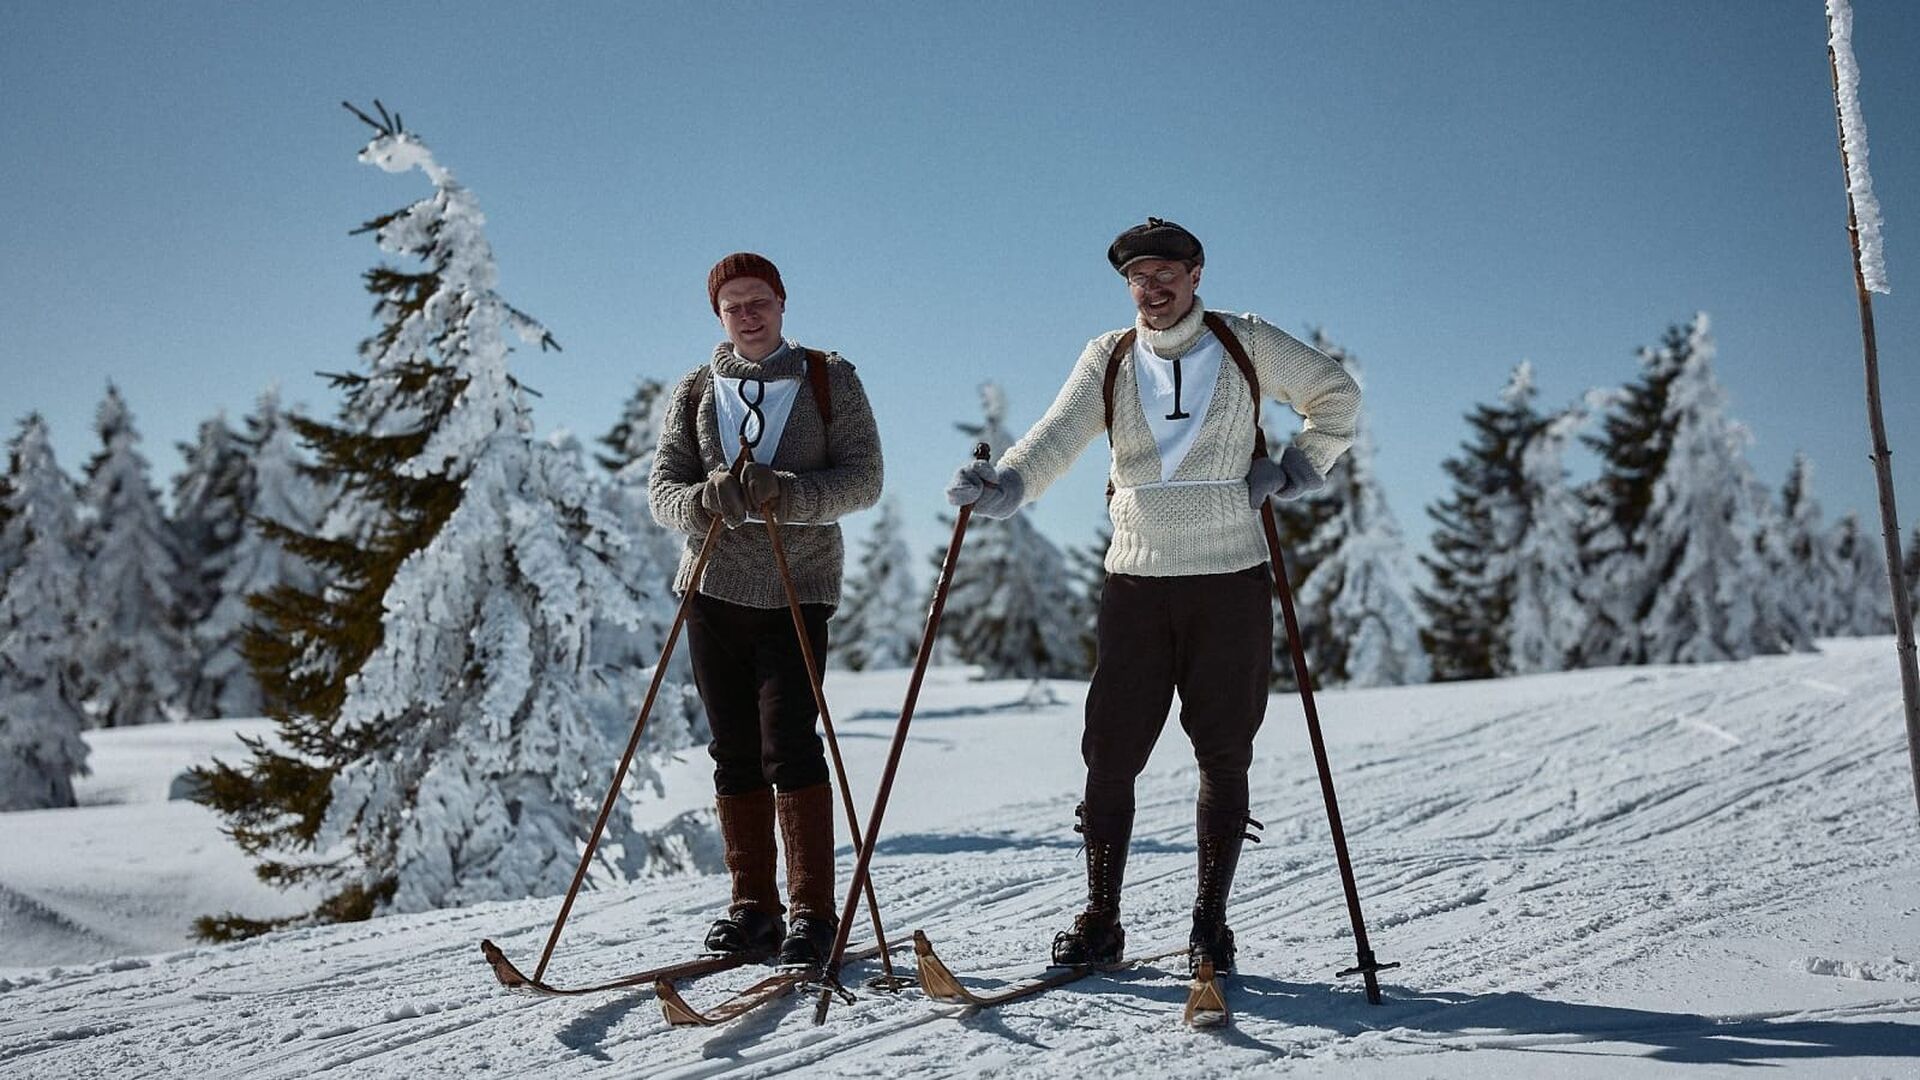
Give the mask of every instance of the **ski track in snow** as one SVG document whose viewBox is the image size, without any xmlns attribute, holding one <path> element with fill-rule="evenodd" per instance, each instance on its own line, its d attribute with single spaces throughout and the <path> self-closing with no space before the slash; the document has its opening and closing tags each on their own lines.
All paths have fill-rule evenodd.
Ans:
<svg viewBox="0 0 1920 1080">
<path fill-rule="evenodd" d="M 401 916 L 137 959 L 38 970 L 0 979 L 0 1074 L 31 1077 L 637 1075 L 671 1078 L 780 1075 L 1017 1077 L 1283 1071 L 1400 1076 L 1733 1074 L 1761 1064 L 1832 1075 L 1920 1076 L 1920 891 L 1913 805 L 1887 641 L 1829 643 L 1827 654 L 1698 667 L 1615 670 L 1477 684 L 1320 695 L 1343 816 L 1375 952 L 1404 966 L 1383 975 L 1386 1005 L 1369 1007 L 1357 982 L 1333 977 L 1355 954 L 1297 698 L 1274 697 L 1252 783 L 1265 843 L 1247 846 L 1230 910 L 1241 948 L 1230 1030 L 1199 1033 L 1179 1025 L 1186 984 L 1175 963 L 1085 981 L 984 1012 L 866 991 L 815 1027 L 811 994 L 787 999 L 728 1027 L 669 1030 L 650 991 L 577 999 L 529 999 L 501 991 L 476 948 L 488 936 L 530 972 L 558 906 L 552 898 Z M 911 971 L 910 931 L 924 927 L 962 979 L 984 987 L 1034 972 L 1084 897 L 1078 838 L 1072 831 L 1079 700 L 1027 714 L 991 707 L 1021 693 L 1015 684 L 944 684 L 923 704 L 948 713 L 915 734 L 964 742 L 971 723 L 1003 740 L 1034 733 L 1020 754 L 1065 754 L 1055 790 L 1009 789 L 975 807 L 949 807 L 944 826 L 884 831 L 874 876 L 899 966 Z M 726 896 L 721 876 L 649 882 L 581 897 L 548 975 L 563 984 L 608 977 L 686 954 Z M 1174 724 L 1142 781 L 1124 905 L 1132 953 L 1156 952 L 1183 943 L 1193 884 L 1192 798 L 1198 776 Z M 884 747 L 905 674 L 847 678 L 844 728 Z M 684 986 L 696 1008 L 763 976 L 750 967 Z M 990 775 L 1003 744 L 936 763 Z M 878 971 L 872 962 L 848 969 L 849 985 Z M 852 866 L 842 822 L 842 882 Z M 855 937 L 871 932 L 863 905 Z"/>
</svg>

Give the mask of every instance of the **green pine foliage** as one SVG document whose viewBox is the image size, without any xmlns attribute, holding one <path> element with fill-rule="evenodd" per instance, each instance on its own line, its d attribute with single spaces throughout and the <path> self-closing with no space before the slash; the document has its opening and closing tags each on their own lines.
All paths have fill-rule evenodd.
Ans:
<svg viewBox="0 0 1920 1080">
<path fill-rule="evenodd" d="M 1603 459 L 1602 473 L 1597 482 L 1597 495 L 1609 513 L 1609 520 L 1627 537 L 1635 536 L 1650 510 L 1655 482 L 1665 469 L 1673 436 L 1664 420 L 1670 387 L 1692 349 L 1690 326 L 1670 325 L 1657 349 L 1643 350 L 1640 379 L 1624 387 L 1613 408 L 1603 420 L 1601 434 L 1585 440 Z"/>
<path fill-rule="evenodd" d="M 659 423 L 656 415 L 667 387 L 660 381 L 650 378 L 642 378 L 625 404 L 620 417 L 611 429 L 597 440 L 604 451 L 595 455 L 596 462 L 610 474 L 616 474 L 633 462 L 654 455 L 659 433 Z"/>
<path fill-rule="evenodd" d="M 1323 660 L 1337 652 L 1331 612 L 1303 601 L 1302 590 L 1307 580 L 1337 548 L 1341 539 L 1336 520 L 1341 512 L 1338 500 L 1323 493 L 1300 500 L 1271 500 L 1279 545 L 1298 621 L 1312 689 L 1320 689 L 1328 677 Z M 1270 681 L 1275 690 L 1298 690 L 1298 684 L 1282 611 L 1276 599 L 1274 607 L 1274 659 Z M 1264 401 L 1262 423 L 1270 457 L 1278 460 L 1300 420 L 1291 408 Z M 1351 358 L 1320 329 L 1315 327 L 1307 342 L 1346 367 Z M 1327 476 L 1329 488 L 1348 489 L 1349 456 L 1342 454 Z"/>
<path fill-rule="evenodd" d="M 249 627 L 242 646 L 285 747 L 247 739 L 252 759 L 240 768 L 221 762 L 196 771 L 204 802 L 226 818 L 226 829 L 245 853 L 259 860 L 255 873 L 276 886 L 337 880 L 341 868 L 312 849 L 328 806 L 330 785 L 341 766 L 371 751 L 374 733 L 335 725 L 350 680 L 382 642 L 382 599 L 402 563 L 431 540 L 459 503 L 460 483 L 446 476 L 407 477 L 396 467 L 418 454 L 437 419 L 456 399 L 463 383 L 446 377 L 448 368 L 422 358 L 388 380 L 336 374 L 332 385 L 347 392 L 338 425 L 295 416 L 289 419 L 316 457 L 313 477 L 342 491 L 336 514 L 348 503 L 363 519 L 346 538 L 290 531 L 270 521 L 262 524 L 271 539 L 318 571 L 319 587 L 309 590 L 282 584 L 250 600 L 259 619 Z M 311 916 L 321 922 L 367 918 L 392 889 L 391 882 L 368 888 L 357 883 L 327 898 Z M 394 392 L 391 400 L 418 418 L 399 430 L 383 433 L 350 422 L 376 392 Z M 210 941 L 249 936 L 280 925 L 230 915 L 198 919 L 195 932 Z M 368 274 L 368 288 L 388 304 L 387 275 Z"/>
<path fill-rule="evenodd" d="M 1641 529 L 1651 509 L 1655 485 L 1667 466 L 1674 436 L 1665 417 L 1670 389 L 1692 349 L 1692 325 L 1671 325 L 1657 348 L 1641 350 L 1641 373 L 1638 380 L 1622 388 L 1602 421 L 1600 434 L 1584 440 L 1600 458 L 1601 473 L 1584 491 L 1596 522 L 1581 535 L 1582 560 L 1601 595 L 1590 611 L 1593 623 L 1569 667 L 1646 663 L 1639 624 L 1653 598 L 1652 590 L 1631 571 L 1646 555 Z"/>
<path fill-rule="evenodd" d="M 1434 555 L 1420 557 L 1431 575 L 1432 587 L 1415 590 L 1429 623 L 1420 636 L 1432 660 L 1434 681 L 1487 678 L 1508 673 L 1508 625 L 1514 599 L 1514 579 L 1492 570 L 1493 562 L 1511 540 L 1524 484 L 1523 453 L 1544 419 L 1533 408 L 1531 386 L 1522 392 L 1503 395 L 1500 403 L 1478 405 L 1466 416 L 1471 433 L 1457 454 L 1441 462 L 1454 487 L 1451 494 L 1427 509 L 1436 527 L 1431 539 Z"/>
<path fill-rule="evenodd" d="M 1915 609 L 1920 609 L 1920 525 L 1916 525 L 1908 548 L 1903 559 L 1903 574 L 1909 595 L 1910 613 Z"/>
<path fill-rule="evenodd" d="M 9 522 L 13 515 L 10 505 L 12 498 L 13 487 L 7 472 L 0 472 L 0 536 L 4 536 Z M 5 580 L 12 567 L 12 562 L 18 557 L 18 553 L 11 552 L 0 546 L 0 588 L 4 588 Z"/>
<path fill-rule="evenodd" d="M 445 355 L 464 343 L 444 338 L 412 346 L 401 339 L 441 284 L 437 266 L 411 273 L 380 265 L 363 275 L 381 329 L 360 344 L 360 355 L 377 364 L 372 374 L 330 374 L 331 386 L 345 395 L 334 424 L 292 415 L 289 420 L 315 458 L 308 476 L 338 497 L 318 532 L 295 532 L 270 521 L 261 523 L 269 538 L 317 571 L 311 590 L 283 584 L 249 599 L 258 617 L 245 634 L 242 651 L 260 683 L 267 713 L 276 723 L 281 746 L 246 738 L 250 758 L 238 766 L 220 762 L 194 770 L 200 789 L 197 799 L 223 816 L 226 831 L 256 863 L 256 876 L 272 885 L 316 884 L 337 886 L 311 914 L 262 922 L 230 913 L 195 920 L 196 935 L 216 941 L 250 936 L 295 922 L 366 919 L 394 890 L 393 880 L 348 882 L 347 857 L 315 850 L 315 839 L 328 810 L 331 782 L 343 766 L 372 752 L 382 740 L 380 731 L 336 724 L 351 680 L 382 642 L 383 598 L 403 562 L 430 542 L 461 502 L 461 478 L 442 474 L 413 475 L 401 465 L 417 458 L 466 385 Z M 375 231 L 402 212 L 377 217 L 358 231 Z"/>
</svg>

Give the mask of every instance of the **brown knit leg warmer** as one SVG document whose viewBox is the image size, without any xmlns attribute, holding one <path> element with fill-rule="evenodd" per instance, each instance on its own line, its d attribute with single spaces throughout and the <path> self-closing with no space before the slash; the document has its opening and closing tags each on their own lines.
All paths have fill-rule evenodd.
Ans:
<svg viewBox="0 0 1920 1080">
<path fill-rule="evenodd" d="M 792 911 L 796 916 L 804 914 L 831 919 L 837 918 L 838 906 L 834 885 L 834 808 L 831 785 L 823 783 L 791 791 L 781 791 L 777 797 L 778 815 L 787 862 L 788 890 Z"/>
<path fill-rule="evenodd" d="M 725 849 L 725 861 L 732 880 L 732 911 L 753 907 L 775 917 L 783 913 L 776 881 L 776 850 L 774 840 L 775 797 L 771 788 L 763 788 L 749 793 L 717 796 L 717 812 Z"/>
</svg>

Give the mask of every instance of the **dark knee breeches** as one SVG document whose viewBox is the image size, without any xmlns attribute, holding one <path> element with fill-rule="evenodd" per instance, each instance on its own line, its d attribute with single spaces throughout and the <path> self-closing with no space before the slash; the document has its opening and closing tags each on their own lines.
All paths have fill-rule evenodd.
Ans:
<svg viewBox="0 0 1920 1080">
<path fill-rule="evenodd" d="M 717 795 L 742 794 L 771 786 L 787 792 L 825 783 L 829 777 L 821 739 L 814 728 L 818 712 L 788 608 L 759 609 L 696 594 L 688 615 L 689 646 L 695 679 L 713 733 L 709 751 L 715 762 L 715 785 Z M 802 604 L 801 608 L 816 661 L 825 658 L 828 641 L 827 624 L 834 608 L 823 604 Z"/>
<path fill-rule="evenodd" d="M 1193 746 L 1201 777 L 1196 814 L 1199 835 L 1240 834 L 1248 812 L 1248 775 L 1253 741 L 1264 716 L 1272 654 L 1271 585 L 1266 566 L 1260 565 L 1235 573 L 1168 577 L 1108 575 L 1098 613 L 1098 661 L 1087 700 L 1082 752 L 1087 766 L 1086 829 L 1089 838 L 1124 844 L 1130 837 L 1134 810 L 1134 781 L 1145 765 L 1163 727 L 1176 690 L 1181 702 L 1180 721 Z"/>
</svg>

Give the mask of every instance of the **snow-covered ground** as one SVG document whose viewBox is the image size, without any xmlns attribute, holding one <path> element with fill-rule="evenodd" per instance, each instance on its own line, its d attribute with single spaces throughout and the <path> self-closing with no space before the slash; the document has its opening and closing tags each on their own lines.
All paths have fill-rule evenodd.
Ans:
<svg viewBox="0 0 1920 1080">
<path fill-rule="evenodd" d="M 1297 698 L 1275 697 L 1254 771 L 1254 807 L 1267 839 L 1244 856 L 1231 910 L 1242 948 L 1232 1030 L 1196 1033 L 1179 1024 L 1184 981 L 1169 970 L 1096 978 L 988 1013 L 870 992 L 814 1027 L 810 1006 L 785 1001 L 730 1028 L 669 1030 L 649 992 L 555 1001 L 514 996 L 497 987 L 476 946 L 489 936 L 530 969 L 558 906 L 552 898 L 410 915 L 207 948 L 185 940 L 185 920 L 208 910 L 267 913 L 301 906 L 257 885 L 204 810 L 166 798 L 169 779 L 246 724 L 98 733 L 82 809 L 0 815 L 0 1073 L 10 1076 L 761 1076 L 794 1071 L 840 1076 L 1333 1075 L 1346 1077 L 1731 1076 L 1769 1065 L 1791 1076 L 1920 1076 L 1920 832 L 1907 770 L 1891 642 L 1824 642 L 1825 653 L 1716 666 L 1609 670 L 1497 682 L 1321 694 L 1320 700 L 1373 943 L 1389 971 L 1380 1008 L 1333 974 L 1355 958 Z M 936 671 L 923 695 L 875 871 L 891 935 L 924 927 L 962 977 L 984 987 L 1028 971 L 1083 895 L 1076 835 L 1080 684 L 1054 683 L 1060 705 L 1014 708 L 1025 687 Z M 727 895 L 716 876 L 641 883 L 581 899 L 548 976 L 562 984 L 603 978 L 686 955 Z M 1192 889 L 1194 767 L 1174 722 L 1139 787 L 1139 821 L 1125 902 L 1130 938 L 1144 952 L 1181 943 Z M 906 674 L 832 675 L 828 689 L 864 813 L 884 757 Z M 660 818 L 704 802 L 705 764 L 697 755 L 669 770 Z M 741 970 L 688 985 L 696 1006 L 761 975 Z"/>
</svg>

